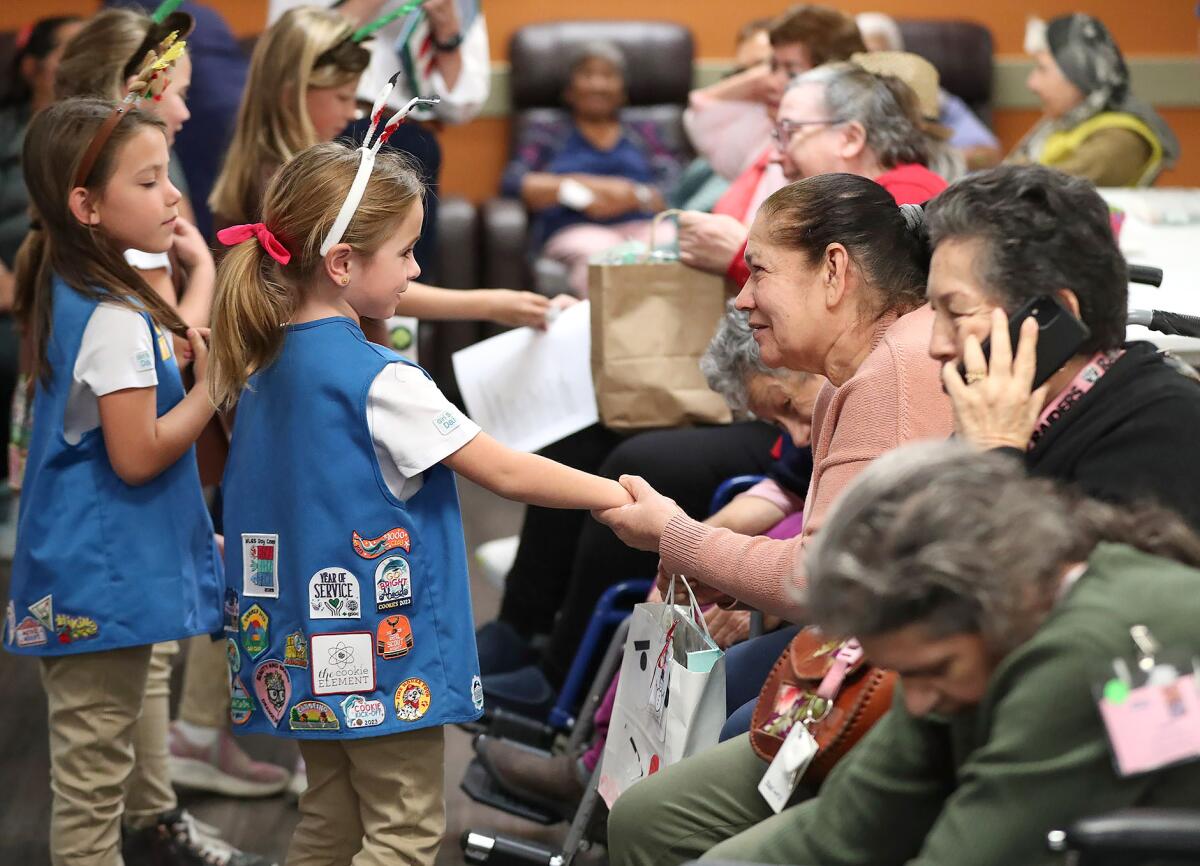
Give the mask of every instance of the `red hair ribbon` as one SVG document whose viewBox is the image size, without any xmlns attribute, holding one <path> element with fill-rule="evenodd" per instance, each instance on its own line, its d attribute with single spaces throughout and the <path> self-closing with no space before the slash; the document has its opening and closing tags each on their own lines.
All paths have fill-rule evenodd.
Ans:
<svg viewBox="0 0 1200 866">
<path fill-rule="evenodd" d="M 233 246 L 249 239 L 255 237 L 268 254 L 280 264 L 285 266 L 289 263 L 291 256 L 290 252 L 279 242 L 275 236 L 263 223 L 234 225 L 221 230 L 217 233 L 218 240 L 226 246 Z"/>
</svg>

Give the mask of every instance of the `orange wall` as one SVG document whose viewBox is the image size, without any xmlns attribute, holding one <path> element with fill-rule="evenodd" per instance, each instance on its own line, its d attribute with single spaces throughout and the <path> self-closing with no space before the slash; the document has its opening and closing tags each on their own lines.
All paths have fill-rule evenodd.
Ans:
<svg viewBox="0 0 1200 866">
<path fill-rule="evenodd" d="M 904 17 L 967 17 L 991 27 L 999 54 L 1021 54 L 1025 18 L 1032 14 L 1048 17 L 1072 11 L 1086 11 L 1103 19 L 1118 38 L 1126 54 L 1196 55 L 1198 26 L 1194 0 L 1147 0 L 1141 4 L 1122 0 L 996 0 L 973 4 L 968 14 L 955 0 L 840 0 L 835 4 L 848 12 L 876 10 Z M 744 0 L 736 5 L 712 0 L 604 0 L 588 5 L 542 0 L 485 0 L 493 59 L 506 59 L 509 36 L 522 25 L 538 21 L 603 17 L 616 19 L 651 18 L 687 23 L 695 33 L 698 57 L 724 58 L 732 52 L 732 35 L 743 20 L 779 13 L 790 0 Z M 509 128 L 506 120 L 491 117 L 464 126 L 447 128 L 442 137 L 444 152 L 443 190 L 479 201 L 495 193 L 506 154 Z M 1163 114 L 1183 143 L 1184 156 L 1177 170 L 1164 174 L 1161 184 L 1200 186 L 1200 109 L 1163 110 Z M 0 29 L 13 29 L 35 16 L 89 11 L 98 5 L 88 0 L 8 0 L 0 4 Z M 208 0 L 208 4 L 222 12 L 239 37 L 260 31 L 265 21 L 266 0 Z M 1011 147 L 1036 117 L 1031 111 L 999 111 L 995 116 L 996 130 L 1006 148 Z"/>
</svg>

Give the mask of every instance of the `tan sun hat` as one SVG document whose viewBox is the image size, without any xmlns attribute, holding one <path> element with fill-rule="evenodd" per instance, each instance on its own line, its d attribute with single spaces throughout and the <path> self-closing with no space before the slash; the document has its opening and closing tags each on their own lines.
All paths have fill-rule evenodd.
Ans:
<svg viewBox="0 0 1200 866">
<path fill-rule="evenodd" d="M 872 52 L 859 52 L 852 55 L 850 61 L 876 75 L 895 77 L 909 86 L 917 96 L 919 109 L 925 122 L 924 127 L 927 132 L 943 140 L 950 138 L 953 132 L 938 122 L 940 114 L 940 78 L 936 68 L 928 60 L 914 53 L 902 51 L 876 51 Z"/>
</svg>

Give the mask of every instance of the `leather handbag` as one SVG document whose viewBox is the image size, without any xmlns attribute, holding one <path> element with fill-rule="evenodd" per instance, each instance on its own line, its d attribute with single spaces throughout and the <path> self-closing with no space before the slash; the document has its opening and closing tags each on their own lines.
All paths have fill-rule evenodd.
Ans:
<svg viewBox="0 0 1200 866">
<path fill-rule="evenodd" d="M 819 785 L 834 766 L 891 707 L 896 674 L 872 665 L 867 661 L 857 640 L 829 640 L 812 626 L 797 634 L 774 665 L 760 693 L 752 718 L 750 734 L 752 748 L 761 759 L 772 761 L 794 724 L 806 725 L 820 748 L 802 778 L 810 785 Z"/>
</svg>

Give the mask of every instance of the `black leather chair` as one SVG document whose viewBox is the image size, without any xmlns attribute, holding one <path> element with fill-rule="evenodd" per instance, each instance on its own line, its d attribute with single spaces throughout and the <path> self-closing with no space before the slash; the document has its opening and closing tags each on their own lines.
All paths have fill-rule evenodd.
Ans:
<svg viewBox="0 0 1200 866">
<path fill-rule="evenodd" d="M 651 120 L 661 129 L 665 144 L 677 153 L 682 165 L 693 155 L 681 122 L 692 80 L 693 42 L 690 31 L 680 24 L 646 21 L 565 21 L 524 26 L 513 35 L 508 49 L 511 69 L 512 132 L 510 152 L 516 149 L 531 123 L 570 122 L 560 99 L 567 82 L 573 48 L 598 39 L 615 44 L 623 51 L 627 64 L 628 105 L 623 115 L 632 120 Z M 540 279 L 535 282 L 529 268 L 527 236 L 528 215 L 523 204 L 516 199 L 497 198 L 483 204 L 482 284 L 489 286 L 531 287 L 536 285 L 550 294 L 565 287 L 565 270 L 544 262 L 538 267 Z"/>
<path fill-rule="evenodd" d="M 1127 809 L 1078 821 L 1065 831 L 1055 831 L 1050 834 L 1049 845 L 1053 851 L 1072 853 L 1076 866 L 1140 866 L 1152 863 L 1200 864 L 1200 812 L 1182 809 Z"/>
<path fill-rule="evenodd" d="M 961 98 L 990 127 L 992 118 L 994 46 L 991 31 L 982 25 L 966 21 L 899 19 L 898 23 L 904 40 L 906 49 L 927 59 L 938 69 L 942 88 Z"/>
</svg>

